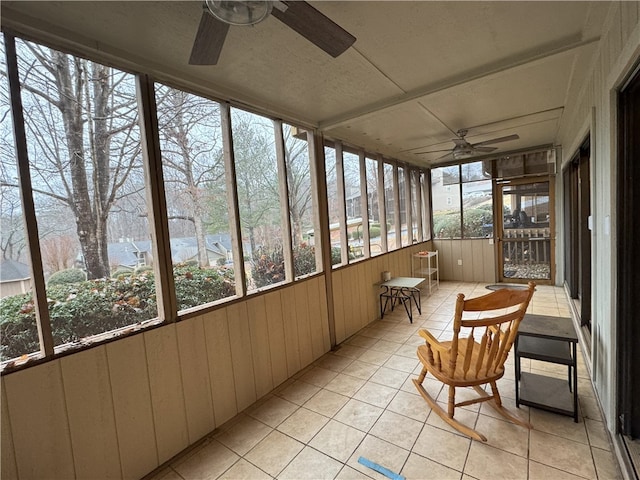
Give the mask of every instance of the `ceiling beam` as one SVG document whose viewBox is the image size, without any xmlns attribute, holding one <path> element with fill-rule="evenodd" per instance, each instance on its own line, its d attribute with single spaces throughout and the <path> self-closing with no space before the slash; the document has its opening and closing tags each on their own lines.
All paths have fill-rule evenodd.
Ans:
<svg viewBox="0 0 640 480">
<path fill-rule="evenodd" d="M 398 106 L 418 99 L 422 97 L 485 78 L 497 75 L 506 71 L 530 65 L 558 55 L 564 54 L 599 41 L 600 36 L 584 40 L 574 40 L 561 46 L 549 49 L 541 53 L 535 53 L 513 61 L 503 62 L 486 66 L 473 72 L 467 72 L 431 85 L 419 87 L 403 94 L 372 103 L 337 116 L 320 121 L 317 127 L 323 131 L 337 127 L 347 122 L 374 114 L 386 109 Z"/>
</svg>

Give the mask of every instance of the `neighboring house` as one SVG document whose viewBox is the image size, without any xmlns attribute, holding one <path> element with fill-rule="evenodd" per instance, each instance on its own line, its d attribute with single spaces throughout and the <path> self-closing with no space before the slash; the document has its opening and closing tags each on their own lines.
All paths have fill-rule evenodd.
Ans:
<svg viewBox="0 0 640 480">
<path fill-rule="evenodd" d="M 31 289 L 31 271 L 29 265 L 13 260 L 3 260 L 0 264 L 0 298 L 29 292 Z"/>
<path fill-rule="evenodd" d="M 141 266 L 152 265 L 153 259 L 150 240 L 136 241 L 123 238 L 120 242 L 108 244 L 108 254 L 112 272 L 119 269 L 134 270 Z M 221 258 L 226 262 L 231 260 L 231 244 L 230 235 L 207 235 L 205 239 L 209 265 L 216 265 Z M 170 243 L 172 260 L 174 264 L 197 260 L 197 242 L 195 237 L 186 237 L 182 238 L 171 238 Z"/>
</svg>

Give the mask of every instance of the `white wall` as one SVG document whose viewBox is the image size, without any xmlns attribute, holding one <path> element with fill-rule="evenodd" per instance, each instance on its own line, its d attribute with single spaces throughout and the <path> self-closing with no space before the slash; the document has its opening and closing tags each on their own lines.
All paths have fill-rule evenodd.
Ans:
<svg viewBox="0 0 640 480">
<path fill-rule="evenodd" d="M 592 327 L 592 374 L 608 427 L 613 432 L 615 428 L 616 390 L 616 319 L 615 315 L 616 249 L 616 162 L 617 152 L 616 135 L 616 93 L 636 62 L 640 59 L 640 2 L 623 1 L 611 4 L 602 37 L 598 43 L 592 66 L 586 74 L 575 75 L 568 93 L 568 102 L 562 118 L 559 139 L 562 146 L 562 163 L 569 161 L 587 134 L 591 133 L 591 194 L 593 223 L 592 240 L 592 290 L 593 298 Z M 558 175 L 556 203 L 559 221 L 561 222 L 562 176 Z M 557 263 L 561 267 L 564 263 L 562 248 L 558 248 Z M 563 245 L 559 238 L 558 246 Z"/>
</svg>

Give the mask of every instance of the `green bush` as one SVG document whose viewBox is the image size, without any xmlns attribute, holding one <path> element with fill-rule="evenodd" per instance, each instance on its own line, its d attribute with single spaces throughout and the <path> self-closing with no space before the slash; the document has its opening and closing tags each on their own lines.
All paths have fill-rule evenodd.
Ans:
<svg viewBox="0 0 640 480">
<path fill-rule="evenodd" d="M 478 208 L 464 210 L 464 224 L 463 226 L 465 238 L 476 238 L 485 237 L 486 233 L 483 225 L 494 223 L 491 206 L 481 206 Z M 434 224 L 434 235 L 438 238 L 461 238 L 460 225 L 460 212 L 446 212 L 444 213 L 434 214 L 433 220 Z"/>
<path fill-rule="evenodd" d="M 261 249 L 254 257 L 252 264 L 252 277 L 257 288 L 259 288 L 281 282 L 285 280 L 284 258 L 282 248 L 276 248 L 272 250 Z M 315 248 L 305 243 L 293 248 L 294 274 L 296 278 L 316 271 Z"/>
<path fill-rule="evenodd" d="M 381 227 L 372 225 L 371 227 L 370 225 L 369 232 L 370 238 L 375 238 L 380 237 L 381 233 Z"/>
<path fill-rule="evenodd" d="M 233 269 L 216 267 L 214 268 L 202 268 L 186 264 L 182 264 L 174 267 L 174 277 L 177 301 L 178 301 L 178 311 L 211 302 L 234 295 L 235 295 L 235 285 Z"/>
<path fill-rule="evenodd" d="M 131 270 L 127 268 L 117 268 L 111 275 L 112 278 L 121 278 L 129 277 L 135 273 Z"/>
<path fill-rule="evenodd" d="M 85 272 L 79 269 L 71 268 L 73 269 L 69 269 L 61 270 L 52 274 L 49 279 L 47 283 L 49 286 L 54 285 L 67 284 L 71 284 L 86 281 L 86 276 Z"/>
<path fill-rule="evenodd" d="M 83 338 L 141 322 L 157 316 L 155 285 L 153 271 L 137 274 L 70 284 L 48 285 L 47 295 L 54 345 L 78 341 Z M 0 300 L 0 356 L 4 360 L 39 350 L 34 304 L 31 294 L 6 297 Z M 181 265 L 174 268 L 174 273 L 178 310 L 218 300 L 235 294 L 233 269 L 201 268 Z"/>
</svg>

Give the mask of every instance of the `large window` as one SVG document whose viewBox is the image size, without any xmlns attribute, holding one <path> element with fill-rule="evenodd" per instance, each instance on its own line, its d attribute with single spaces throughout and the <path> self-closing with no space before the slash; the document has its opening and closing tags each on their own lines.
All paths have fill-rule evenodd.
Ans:
<svg viewBox="0 0 640 480">
<path fill-rule="evenodd" d="M 355 260 L 364 256 L 363 243 L 363 217 L 367 213 L 361 211 L 361 193 L 360 170 L 359 157 L 353 153 L 344 151 L 343 156 L 343 162 L 345 193 L 346 214 L 348 246 L 349 250 L 349 260 Z"/>
<path fill-rule="evenodd" d="M 54 346 L 76 343 L 94 335 L 146 321 L 157 316 L 154 276 L 147 266 L 151 263 L 149 230 L 146 216 L 145 187 L 138 122 L 135 78 L 131 75 L 103 65 L 24 41 L 17 41 L 17 52 L 32 189 L 46 291 L 38 293 L 46 296 Z M 34 314 L 33 300 L 27 300 L 17 311 L 6 315 L 28 316 Z M 32 351 L 40 349 L 36 344 L 25 348 Z M 13 331 L 13 335 L 21 336 L 25 333 Z"/>
<path fill-rule="evenodd" d="M 415 215 L 429 215 L 417 207 L 421 194 L 410 168 L 375 160 L 356 149 L 344 149 L 339 141 L 324 148 L 330 238 L 320 239 L 318 185 L 315 133 L 250 112 L 82 58 L 17 39 L 17 71 L 13 62 L 2 63 L 0 91 L 5 114 L 0 117 L 0 246 L 3 258 L 0 297 L 0 331 L 3 368 L 13 359 L 42 351 L 46 356 L 162 322 L 180 320 L 187 312 L 322 271 L 322 248 L 330 249 L 333 267 L 410 244 L 420 223 Z M 22 101 L 24 125 L 11 125 L 10 109 Z M 30 256 L 36 259 L 31 280 Z"/>
<path fill-rule="evenodd" d="M 270 119 L 232 107 L 231 117 L 234 157 L 236 168 L 236 185 L 241 228 L 245 259 L 245 267 L 247 279 L 247 290 L 250 291 L 286 281 L 285 274 L 283 250 L 283 230 L 281 211 L 287 201 L 280 198 L 274 124 Z"/>
<path fill-rule="evenodd" d="M 435 238 L 480 238 L 493 236 L 493 202 L 491 173 L 485 171 L 486 164 L 482 162 L 474 162 L 461 165 L 456 165 L 432 169 L 433 226 Z"/>
<path fill-rule="evenodd" d="M 0 265 L 1 280 L 0 285 L 0 357 L 2 361 L 40 350 L 32 293 L 31 265 L 26 238 L 23 207 L 20 196 L 20 191 L 16 183 L 19 176 L 15 153 L 13 126 L 11 119 L 8 81 L 6 76 L 1 76 L 0 81 L 0 107 L 4 113 L 0 118 L 0 247 L 2 258 Z M 53 252 L 59 254 L 45 257 L 54 264 L 72 261 L 72 254 L 61 249 Z M 4 43 L 0 37 L 0 46 L 3 61 L 2 70 L 6 72 Z"/>
<path fill-rule="evenodd" d="M 226 185 L 219 104 L 173 88 L 157 85 L 156 90 L 160 141 L 174 279 L 178 311 L 235 295 L 235 288 Z"/>
<path fill-rule="evenodd" d="M 288 198 L 291 226 L 291 232 L 294 270 L 295 278 L 299 278 L 315 272 L 319 270 L 317 248 L 321 246 L 319 239 L 320 233 L 317 229 L 317 216 L 318 208 L 316 204 L 313 185 L 315 180 L 312 175 L 312 167 L 310 159 L 308 138 L 312 133 L 286 124 L 283 126 L 284 144 L 284 152 L 286 163 L 286 178 L 288 190 Z"/>
</svg>

